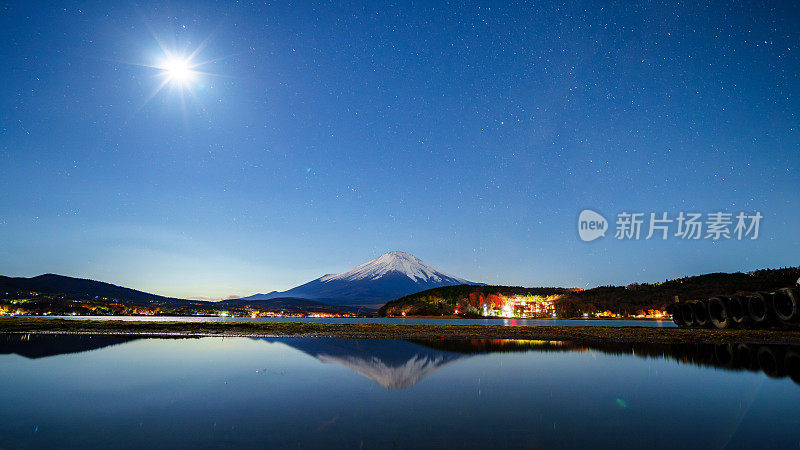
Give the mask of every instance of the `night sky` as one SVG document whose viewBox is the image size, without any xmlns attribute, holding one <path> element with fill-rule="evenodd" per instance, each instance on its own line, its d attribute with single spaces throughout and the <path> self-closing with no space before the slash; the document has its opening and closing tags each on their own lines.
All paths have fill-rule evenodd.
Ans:
<svg viewBox="0 0 800 450">
<path fill-rule="evenodd" d="M 14 1 L 0 7 L 0 275 L 31 276 L 49 272 L 96 279 L 165 295 L 215 298 L 286 289 L 330 272 L 341 272 L 390 250 L 408 251 L 445 272 L 475 281 L 530 286 L 587 286 L 659 281 L 684 275 L 798 265 L 800 259 L 800 7 L 796 2 L 542 2 L 508 5 L 497 3 L 284 3 L 178 1 L 150 3 Z M 577 216 L 585 207 L 600 212 L 613 224 L 619 212 L 760 212 L 764 215 L 758 240 L 615 240 L 613 230 L 595 242 L 581 242 L 577 230 Z"/>
</svg>

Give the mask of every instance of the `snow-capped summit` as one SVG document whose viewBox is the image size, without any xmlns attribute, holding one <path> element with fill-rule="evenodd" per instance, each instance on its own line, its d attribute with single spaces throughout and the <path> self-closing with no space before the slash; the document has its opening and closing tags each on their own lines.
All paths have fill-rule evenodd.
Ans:
<svg viewBox="0 0 800 450">
<path fill-rule="evenodd" d="M 384 254 L 366 263 L 360 265 L 348 271 L 337 274 L 331 274 L 321 277 L 318 281 L 327 282 L 338 280 L 350 281 L 363 280 L 375 280 L 393 272 L 402 274 L 415 281 L 425 283 L 430 282 L 439 283 L 446 279 L 461 284 L 470 284 L 469 281 L 448 275 L 427 264 L 412 254 L 404 252 L 392 251 Z"/>
<path fill-rule="evenodd" d="M 436 287 L 463 284 L 477 284 L 464 279 L 449 275 L 427 264 L 410 253 L 391 251 L 343 273 L 325 275 L 317 279 L 283 292 L 271 292 L 267 294 L 258 294 L 245 298 L 249 300 L 263 300 L 284 297 L 289 297 L 313 299 L 334 304 L 378 307 L 388 301 L 407 295 Z"/>
</svg>

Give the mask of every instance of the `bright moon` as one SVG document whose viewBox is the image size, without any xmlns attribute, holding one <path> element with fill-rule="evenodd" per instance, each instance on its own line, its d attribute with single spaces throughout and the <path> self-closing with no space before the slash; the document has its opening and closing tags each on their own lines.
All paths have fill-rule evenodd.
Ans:
<svg viewBox="0 0 800 450">
<path fill-rule="evenodd" d="M 185 48 L 183 52 L 177 52 L 165 47 L 156 39 L 161 51 L 160 55 L 149 64 L 140 66 L 155 69 L 158 73 L 154 75 L 159 80 L 158 84 L 149 94 L 143 103 L 146 104 L 163 90 L 167 89 L 175 93 L 179 93 L 181 98 L 186 94 L 196 99 L 195 88 L 203 90 L 209 77 L 216 75 L 205 71 L 201 68 L 213 61 L 198 61 L 197 57 L 203 48 L 203 44 L 190 53 Z"/>
<path fill-rule="evenodd" d="M 182 84 L 189 82 L 193 77 L 194 73 L 191 69 L 192 67 L 188 60 L 177 58 L 170 58 L 165 61 L 162 67 L 169 81 Z"/>
</svg>

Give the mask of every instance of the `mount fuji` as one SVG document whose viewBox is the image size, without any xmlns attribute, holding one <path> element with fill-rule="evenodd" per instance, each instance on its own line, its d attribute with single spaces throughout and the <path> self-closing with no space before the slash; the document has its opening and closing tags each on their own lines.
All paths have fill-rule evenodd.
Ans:
<svg viewBox="0 0 800 450">
<path fill-rule="evenodd" d="M 409 253 L 392 251 L 384 254 L 368 262 L 342 273 L 326 275 L 294 288 L 281 292 L 274 291 L 266 294 L 254 294 L 241 300 L 265 300 L 288 297 L 312 299 L 338 305 L 378 307 L 391 300 L 407 295 L 437 287 L 464 284 L 482 284 L 449 275 L 429 265 Z"/>
</svg>

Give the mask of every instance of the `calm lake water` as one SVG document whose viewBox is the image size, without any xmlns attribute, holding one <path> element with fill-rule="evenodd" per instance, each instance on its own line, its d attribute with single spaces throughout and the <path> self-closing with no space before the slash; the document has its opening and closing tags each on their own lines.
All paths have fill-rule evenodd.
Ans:
<svg viewBox="0 0 800 450">
<path fill-rule="evenodd" d="M 609 344 L 588 346 L 564 342 L 490 340 L 448 341 L 228 338 L 161 339 L 106 336 L 0 335 L 0 448 L 165 448 L 169 447 L 380 448 L 567 448 L 584 447 L 797 448 L 800 436 L 800 348 L 774 346 L 647 345 Z"/>
<path fill-rule="evenodd" d="M 191 322 L 278 322 L 354 324 L 361 323 L 423 325 L 492 325 L 515 326 L 610 326 L 675 327 L 676 325 L 670 320 L 584 320 L 522 319 L 449 319 L 409 318 L 276 318 L 260 317 L 256 318 L 244 317 L 216 317 L 194 316 L 177 317 L 171 316 L 37 316 L 35 317 L 83 320 L 111 320 L 134 321 L 168 321 Z"/>
</svg>

